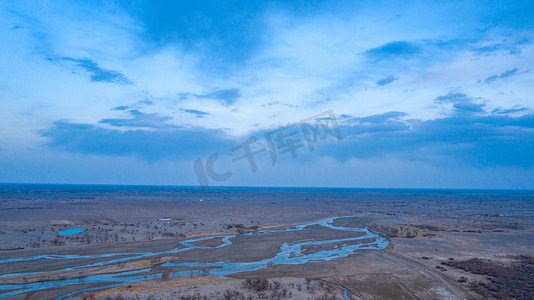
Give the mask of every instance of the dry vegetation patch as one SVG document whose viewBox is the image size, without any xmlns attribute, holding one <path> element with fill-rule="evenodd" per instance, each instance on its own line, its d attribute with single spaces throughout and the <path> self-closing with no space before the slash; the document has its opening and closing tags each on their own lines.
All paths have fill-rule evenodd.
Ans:
<svg viewBox="0 0 534 300">
<path fill-rule="evenodd" d="M 466 271 L 474 274 L 487 276 L 487 281 L 473 281 L 469 282 L 469 287 L 484 297 L 492 297 L 500 299 L 534 299 L 534 256 L 521 255 L 510 257 L 514 260 L 509 263 L 503 263 L 494 261 L 475 258 L 463 261 L 451 260 L 442 262 L 441 264 Z"/>
<path fill-rule="evenodd" d="M 412 226 L 395 226 L 377 225 L 373 224 L 368 227 L 370 231 L 388 238 L 392 238 L 396 237 L 403 238 L 413 238 L 417 237 L 419 230 Z"/>
</svg>

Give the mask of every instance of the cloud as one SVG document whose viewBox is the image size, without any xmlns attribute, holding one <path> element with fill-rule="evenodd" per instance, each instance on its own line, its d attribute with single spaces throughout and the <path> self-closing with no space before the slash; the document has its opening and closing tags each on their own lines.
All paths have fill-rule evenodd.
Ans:
<svg viewBox="0 0 534 300">
<path fill-rule="evenodd" d="M 234 64 L 243 62 L 253 54 L 261 40 L 261 34 L 266 28 L 266 19 L 262 17 L 268 3 L 263 1 L 237 1 L 225 2 L 210 0 L 200 2 L 194 1 L 167 1 L 124 1 L 118 2 L 143 28 L 141 39 L 154 48 L 162 48 L 170 46 L 177 46 L 185 51 L 201 54 L 205 67 L 221 66 L 230 63 Z"/>
<path fill-rule="evenodd" d="M 369 116 L 361 118 L 357 118 L 355 119 L 359 120 L 364 123 L 383 123 L 389 120 L 398 120 L 408 115 L 407 113 L 403 112 L 396 111 L 392 111 L 390 112 L 386 112 L 386 113 Z"/>
<path fill-rule="evenodd" d="M 450 92 L 446 95 L 440 96 L 434 99 L 434 103 L 435 102 L 440 104 L 449 103 L 453 104 L 453 108 L 456 113 L 481 113 L 485 111 L 484 108 L 486 106 L 485 101 L 479 98 L 475 98 L 469 97 L 466 94 L 458 92 Z"/>
<path fill-rule="evenodd" d="M 389 84 L 396 80 L 398 80 L 398 78 L 394 76 L 389 76 L 387 77 L 377 81 L 376 84 L 380 86 L 384 86 Z"/>
<path fill-rule="evenodd" d="M 64 57 L 63 60 L 71 61 L 75 63 L 75 65 L 83 69 L 90 74 L 91 81 L 96 82 L 106 82 L 118 84 L 123 85 L 129 85 L 134 84 L 124 75 L 119 72 L 102 68 L 93 60 L 85 58 L 81 59 L 76 59 L 68 57 Z"/>
<path fill-rule="evenodd" d="M 363 117 L 354 117 L 345 119 L 342 123 L 346 124 L 342 127 L 342 133 L 350 138 L 350 136 L 380 132 L 395 131 L 402 131 L 408 129 L 408 125 L 400 118 L 406 117 L 408 113 L 393 111 L 391 112 Z"/>
<path fill-rule="evenodd" d="M 509 114 L 514 113 L 527 111 L 528 109 L 528 108 L 516 105 L 516 106 L 507 109 L 500 107 L 496 108 L 491 112 L 494 114 Z"/>
<path fill-rule="evenodd" d="M 232 88 L 228 89 L 215 89 L 209 92 L 202 94 L 187 93 L 183 93 L 179 95 L 181 99 L 186 99 L 189 95 L 199 99 L 213 99 L 219 101 L 223 105 L 228 106 L 234 104 L 241 96 L 240 89 L 236 88 Z"/>
<path fill-rule="evenodd" d="M 111 156 L 134 156 L 149 161 L 159 161 L 165 159 L 192 159 L 199 156 L 208 155 L 219 150 L 226 150 L 232 148 L 236 143 L 230 139 L 220 130 L 215 130 L 199 128 L 166 128 L 155 130 L 134 130 L 122 131 L 115 129 L 104 128 L 89 124 L 82 124 L 63 121 L 56 121 L 49 128 L 40 131 L 40 135 L 45 138 L 49 147 L 67 152 Z"/>
<path fill-rule="evenodd" d="M 262 107 L 270 106 L 274 106 L 276 105 L 288 107 L 293 108 L 299 108 L 297 107 L 299 106 L 285 103 L 282 103 L 278 101 L 274 102 L 272 102 L 259 105 Z"/>
<path fill-rule="evenodd" d="M 145 100 L 141 100 L 136 103 L 136 105 L 153 105 L 154 103 L 155 102 L 150 99 L 143 99 Z"/>
<path fill-rule="evenodd" d="M 196 115 L 199 118 L 203 118 L 208 115 L 210 115 L 210 113 L 193 109 L 180 109 L 180 111 L 184 111 L 183 112 Z"/>
<path fill-rule="evenodd" d="M 340 125 L 340 129 L 344 138 L 341 143 L 332 143 L 327 146 L 318 148 L 321 155 L 327 155 L 338 159 L 361 158 L 380 158 L 391 156 L 412 160 L 432 161 L 435 165 L 445 165 L 458 161 L 473 166 L 512 166 L 526 168 L 534 166 L 534 115 L 525 115 L 517 117 L 498 115 L 481 116 L 471 115 L 459 115 L 425 121 L 412 119 L 404 120 L 396 118 L 398 111 L 374 116 L 367 117 L 375 122 L 368 123 L 363 121 Z"/>
<path fill-rule="evenodd" d="M 504 78 L 508 78 L 517 73 L 519 70 L 518 68 L 514 68 L 509 70 L 508 70 L 504 72 L 499 75 L 499 78 L 503 79 Z"/>
<path fill-rule="evenodd" d="M 112 109 L 112 110 L 121 111 L 127 110 L 131 108 L 130 106 L 118 106 L 113 108 Z"/>
<path fill-rule="evenodd" d="M 520 41 L 504 43 L 496 43 L 472 49 L 472 51 L 481 55 L 485 56 L 494 55 L 500 52 L 506 52 L 511 55 L 517 55 L 521 53 L 521 48 L 519 47 L 527 41 L 521 40 Z"/>
<path fill-rule="evenodd" d="M 483 81 L 486 83 L 491 83 L 498 79 L 505 79 L 510 77 L 516 74 L 519 70 L 518 68 L 514 68 L 509 70 L 508 70 L 501 73 L 497 75 L 493 75 L 488 77 Z"/>
<path fill-rule="evenodd" d="M 157 113 L 146 114 L 141 112 L 137 110 L 131 110 L 127 112 L 133 117 L 131 118 L 119 118 L 103 119 L 98 123 L 109 124 L 112 126 L 119 127 L 134 127 L 157 128 L 164 128 L 177 127 L 174 125 L 166 123 L 173 118 L 172 117 L 166 116 L 162 116 Z"/>
<path fill-rule="evenodd" d="M 361 117 L 348 117 L 338 120 L 343 139 L 340 143 L 333 138 L 326 141 L 319 141 L 316 151 L 303 157 L 332 157 L 340 161 L 353 158 L 360 159 L 394 157 L 410 161 L 427 161 L 436 166 L 445 166 L 452 163 L 460 162 L 472 166 L 511 166 L 525 168 L 534 166 L 534 115 L 530 114 L 515 117 L 498 114 L 481 115 L 471 114 L 459 114 L 431 120 L 409 119 L 406 112 L 392 111 L 386 113 Z M 147 130 L 142 129 L 123 131 L 112 128 L 105 128 L 94 125 L 58 121 L 39 133 L 46 139 L 49 147 L 69 152 L 113 156 L 136 156 L 148 161 L 156 161 L 164 159 L 189 159 L 228 150 L 244 141 L 246 137 L 237 138 L 229 136 L 220 130 L 200 128 L 152 127 Z M 262 138 L 269 129 L 262 129 L 249 135 Z M 447 97 L 461 100 L 466 97 L 459 95 Z"/>
<path fill-rule="evenodd" d="M 420 53 L 421 51 L 420 46 L 414 43 L 406 41 L 394 41 L 373 49 L 367 50 L 364 54 L 370 59 L 376 61 L 399 58 L 406 58 Z"/>
</svg>

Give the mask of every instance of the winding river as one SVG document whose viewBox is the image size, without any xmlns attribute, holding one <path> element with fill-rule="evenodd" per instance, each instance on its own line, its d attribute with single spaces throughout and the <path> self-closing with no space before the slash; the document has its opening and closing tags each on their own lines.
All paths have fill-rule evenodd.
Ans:
<svg viewBox="0 0 534 300">
<path fill-rule="evenodd" d="M 356 228 L 333 225 L 335 219 L 353 217 L 351 216 L 330 218 L 311 223 L 268 229 L 243 234 L 239 236 L 248 236 L 288 231 L 299 231 L 313 225 L 318 225 L 332 229 L 359 233 L 354 237 L 341 239 L 298 241 L 282 244 L 278 253 L 272 258 L 249 262 L 224 262 L 204 263 L 170 262 L 159 265 L 166 267 L 188 267 L 193 268 L 193 274 L 200 274 L 206 267 L 210 268 L 209 275 L 224 277 L 235 273 L 259 270 L 269 265 L 295 264 L 302 264 L 313 261 L 327 261 L 345 257 L 360 249 L 384 249 L 389 243 L 387 239 L 371 232 L 366 228 Z M 110 258 L 102 262 L 49 271 L 66 271 L 90 267 L 107 265 L 165 254 L 170 254 L 197 249 L 209 249 L 226 247 L 232 244 L 231 239 L 237 235 L 227 234 L 190 239 L 179 242 L 183 247 L 161 252 L 121 253 L 114 253 L 87 255 L 44 255 L 0 260 L 0 264 L 41 259 L 75 259 L 98 258 Z M 77 284 L 99 283 L 104 285 L 96 287 L 77 290 L 60 296 L 55 299 L 67 299 L 80 292 L 113 287 L 134 282 L 153 279 L 162 277 L 161 273 L 145 276 L 146 272 L 152 269 L 145 269 L 109 274 L 91 275 L 81 278 L 59 280 L 21 284 L 10 284 L 0 285 L 0 291 L 7 291 L 1 294 L 1 298 L 44 289 L 62 287 Z M 216 238 L 221 238 L 221 244 L 211 247 L 194 245 L 193 243 Z M 322 248 L 306 253 L 302 249 L 307 246 L 316 246 L 330 243 L 338 243 L 339 246 Z M 0 275 L 1 279 L 15 276 L 41 274 L 48 272 L 30 272 L 28 273 L 17 273 Z M 190 275 L 190 270 L 170 273 L 170 276 L 183 276 Z M 129 257 L 116 258 L 115 257 L 129 255 Z"/>
</svg>

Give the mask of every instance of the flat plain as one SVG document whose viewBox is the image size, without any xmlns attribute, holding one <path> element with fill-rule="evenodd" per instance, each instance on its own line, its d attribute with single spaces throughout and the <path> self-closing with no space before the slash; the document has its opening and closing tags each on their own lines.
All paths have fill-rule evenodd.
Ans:
<svg viewBox="0 0 534 300">
<path fill-rule="evenodd" d="M 205 190 L 195 187 L 34 185 L 0 185 L 0 297 L 15 299 L 342 299 L 533 299 L 534 293 L 534 191 L 369 189 L 270 188 L 216 187 Z"/>
</svg>

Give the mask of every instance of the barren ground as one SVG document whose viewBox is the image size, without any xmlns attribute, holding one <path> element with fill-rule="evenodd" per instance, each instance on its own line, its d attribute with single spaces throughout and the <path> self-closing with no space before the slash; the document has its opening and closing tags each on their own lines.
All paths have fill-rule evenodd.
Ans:
<svg viewBox="0 0 534 300">
<path fill-rule="evenodd" d="M 57 288 L 46 288 L 9 297 L 15 299 L 51 299 L 79 290 L 98 287 L 103 284 L 83 282 L 86 276 L 137 271 L 148 278 L 113 287 L 75 293 L 74 298 L 117 299 L 121 297 L 135 299 L 245 299 L 250 298 L 343 299 L 343 292 L 350 299 L 474 299 L 513 297 L 524 300 L 534 295 L 528 283 L 534 280 L 528 276 L 534 253 L 534 192 L 492 191 L 373 190 L 215 188 L 207 191 L 191 188 L 60 187 L 54 186 L 29 187 L 17 186 L 0 186 L 0 260 L 46 255 L 75 255 L 123 253 L 113 259 L 125 259 L 120 262 L 56 272 L 54 270 L 104 262 L 110 258 L 43 259 L 0 263 L 0 274 L 44 272 L 37 274 L 0 277 L 0 287 L 15 284 L 45 284 L 49 281 L 73 278 L 73 284 Z M 264 235 L 246 234 L 266 228 L 303 224 L 334 216 L 355 216 L 333 220 L 333 225 L 354 228 L 368 227 L 374 232 L 390 239 L 390 245 L 385 249 L 360 249 L 345 257 L 324 261 L 268 266 L 249 272 L 238 272 L 225 277 L 213 276 L 210 267 L 182 276 L 172 276 L 173 272 L 195 269 L 187 266 L 163 266 L 169 262 L 207 263 L 222 262 L 251 262 L 268 259 L 276 255 L 283 244 L 297 241 L 346 239 L 358 236 L 359 232 L 337 231 L 316 224 L 299 231 L 275 232 Z M 177 242 L 188 239 L 219 234 L 235 234 L 230 245 L 214 248 L 225 243 L 221 237 L 193 242 L 200 249 L 127 260 L 136 253 L 165 251 L 185 247 Z M 331 242 L 303 247 L 305 255 L 363 242 L 353 240 L 349 242 Z M 85 232 L 64 236 L 57 231 L 84 226 Z M 250 280 L 268 281 L 260 290 Z M 150 278 L 150 274 L 172 274 L 167 278 Z M 0 289 L 0 297 L 15 289 Z M 485 261 L 469 261 L 475 258 Z"/>
</svg>

